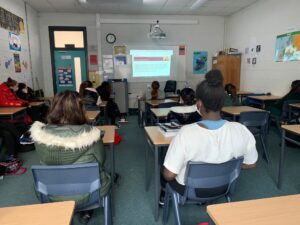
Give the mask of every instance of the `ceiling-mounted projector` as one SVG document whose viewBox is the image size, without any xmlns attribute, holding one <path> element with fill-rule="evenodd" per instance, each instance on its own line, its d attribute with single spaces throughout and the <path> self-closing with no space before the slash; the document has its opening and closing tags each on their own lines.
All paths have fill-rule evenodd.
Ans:
<svg viewBox="0 0 300 225">
<path fill-rule="evenodd" d="M 148 37 L 154 39 L 162 39 L 166 38 L 166 35 L 160 27 L 159 25 L 159 21 L 157 20 L 156 24 L 150 24 L 150 32 L 148 33 Z"/>
</svg>

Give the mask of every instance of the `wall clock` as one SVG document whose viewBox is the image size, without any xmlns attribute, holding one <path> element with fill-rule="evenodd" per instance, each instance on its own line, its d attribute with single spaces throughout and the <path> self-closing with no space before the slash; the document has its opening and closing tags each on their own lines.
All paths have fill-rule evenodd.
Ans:
<svg viewBox="0 0 300 225">
<path fill-rule="evenodd" d="M 111 33 L 109 33 L 106 35 L 106 39 L 107 43 L 112 44 L 116 42 L 116 38 L 115 34 Z"/>
</svg>

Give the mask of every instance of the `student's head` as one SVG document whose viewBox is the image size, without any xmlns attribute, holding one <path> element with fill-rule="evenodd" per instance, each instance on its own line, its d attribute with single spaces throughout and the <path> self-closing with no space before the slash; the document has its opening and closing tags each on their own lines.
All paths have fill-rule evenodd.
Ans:
<svg viewBox="0 0 300 225">
<path fill-rule="evenodd" d="M 79 89 L 79 93 L 82 98 L 84 94 L 84 90 L 87 88 L 89 88 L 93 87 L 92 82 L 88 80 L 87 80 L 82 83 L 81 84 Z"/>
<path fill-rule="evenodd" d="M 151 85 L 152 89 L 154 90 L 158 90 L 160 86 L 159 82 L 157 81 L 153 81 Z"/>
<path fill-rule="evenodd" d="M 111 86 L 109 82 L 107 81 L 103 81 L 105 82 L 102 82 L 101 86 L 103 90 L 109 93 L 111 93 Z"/>
<path fill-rule="evenodd" d="M 24 83 L 19 83 L 18 86 L 18 91 L 20 91 L 24 93 L 28 93 L 28 89 L 26 84 Z"/>
<path fill-rule="evenodd" d="M 8 87 L 14 91 L 17 91 L 18 87 L 17 84 L 18 84 L 16 80 L 13 80 L 13 79 L 9 77 L 6 82 L 6 84 Z"/>
<path fill-rule="evenodd" d="M 197 86 L 196 91 L 197 107 L 200 111 L 202 115 L 212 112 L 220 112 L 223 106 L 225 96 L 223 84 L 223 78 L 222 73 L 218 70 L 210 70 L 205 76 L 205 80 L 203 81 Z"/>
<path fill-rule="evenodd" d="M 189 106 L 194 105 L 195 101 L 195 91 L 193 89 L 189 88 L 185 88 L 181 90 L 180 95 L 180 96 L 182 100 L 184 105 L 188 105 Z"/>
<path fill-rule="evenodd" d="M 236 95 L 236 88 L 233 84 L 229 83 L 225 85 L 225 91 L 227 95 L 234 96 Z"/>
<path fill-rule="evenodd" d="M 55 95 L 48 114 L 47 119 L 48 124 L 63 125 L 81 125 L 87 123 L 85 112 L 83 108 L 83 104 L 81 99 L 78 93 L 73 91 L 67 90 L 66 90 Z"/>
<path fill-rule="evenodd" d="M 296 93 L 300 93 L 300 80 L 294 80 L 291 84 L 291 92 Z"/>
</svg>

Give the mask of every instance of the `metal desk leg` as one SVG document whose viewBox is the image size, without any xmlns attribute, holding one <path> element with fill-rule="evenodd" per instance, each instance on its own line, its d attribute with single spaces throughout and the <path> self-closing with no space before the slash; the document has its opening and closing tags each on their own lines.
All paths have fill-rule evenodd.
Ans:
<svg viewBox="0 0 300 225">
<path fill-rule="evenodd" d="M 145 151 L 145 188 L 147 192 L 149 189 L 149 167 L 148 169 L 149 163 L 148 164 L 149 158 L 149 149 L 150 145 L 148 146 L 147 147 Z"/>
<path fill-rule="evenodd" d="M 237 122 L 235 121 L 237 121 L 237 116 L 235 115 L 233 115 L 233 121 Z"/>
<path fill-rule="evenodd" d="M 112 143 L 110 144 L 111 158 L 111 169 L 112 181 L 114 181 L 115 171 L 115 157 L 114 148 L 114 144 Z M 112 186 L 114 183 L 115 182 L 112 182 Z"/>
<path fill-rule="evenodd" d="M 285 146 L 285 140 L 286 132 L 283 128 L 282 130 L 281 147 L 280 159 L 279 162 L 278 179 L 278 183 L 277 185 L 279 189 L 281 189 L 282 181 L 282 172 L 284 160 Z"/>
<path fill-rule="evenodd" d="M 159 160 L 159 150 L 157 146 L 155 146 L 155 172 L 154 170 L 155 184 L 154 188 L 155 190 L 155 202 L 154 200 L 155 208 L 155 221 L 158 221 L 159 211 L 159 202 L 160 186 L 160 182 L 159 175 L 160 177 Z"/>
</svg>

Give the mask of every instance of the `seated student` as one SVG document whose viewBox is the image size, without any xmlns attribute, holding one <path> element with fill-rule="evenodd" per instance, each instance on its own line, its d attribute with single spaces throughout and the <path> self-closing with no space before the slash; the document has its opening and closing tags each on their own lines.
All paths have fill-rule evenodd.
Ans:
<svg viewBox="0 0 300 225">
<path fill-rule="evenodd" d="M 10 78 L 8 78 L 6 82 L 2 83 L 0 86 L 0 106 L 8 106 L 17 107 L 26 106 L 28 105 L 28 101 L 20 99 L 16 96 L 15 91 L 17 91 L 18 88 L 17 83 L 18 85 L 17 81 Z"/>
<path fill-rule="evenodd" d="M 272 115 L 277 116 L 281 116 L 282 112 L 283 105 L 285 101 L 294 100 L 299 100 L 300 102 L 300 80 L 294 80 L 291 84 L 291 90 L 281 99 L 275 103 L 268 106 L 267 105 L 267 109 L 271 112 Z"/>
<path fill-rule="evenodd" d="M 82 82 L 80 86 L 79 94 L 83 101 L 83 103 L 86 108 L 87 109 L 91 110 L 92 109 L 99 109 L 98 106 L 101 102 L 101 99 L 95 88 L 93 88 L 92 82 L 87 80 L 87 81 Z"/>
<path fill-rule="evenodd" d="M 202 116 L 202 121 L 182 127 L 178 134 L 174 137 L 168 149 L 164 162 L 164 169 L 163 174 L 165 179 L 171 186 L 175 190 L 182 195 L 184 194 L 185 185 L 184 180 L 186 168 L 188 161 L 194 161 L 212 163 L 222 163 L 241 156 L 244 156 L 243 169 L 249 169 L 255 167 L 258 156 L 255 139 L 251 132 L 243 125 L 239 123 L 222 120 L 220 112 L 223 106 L 225 95 L 224 97 L 223 76 L 219 70 L 212 70 L 205 75 L 205 80 L 198 85 L 196 90 L 197 106 Z M 164 195 L 162 191 L 161 197 Z"/>
<path fill-rule="evenodd" d="M 25 83 L 19 83 L 18 86 L 18 90 L 16 92 L 16 96 L 17 94 L 18 98 L 28 101 L 34 101 L 35 99 L 32 89 L 28 87 L 27 86 Z"/>
<path fill-rule="evenodd" d="M 111 97 L 112 89 L 110 84 L 106 81 L 104 81 L 98 88 L 97 86 L 97 91 L 100 96 L 102 101 L 106 101 L 107 103 L 107 114 L 110 119 L 111 119 L 111 123 L 112 125 L 116 125 L 116 118 L 119 117 L 120 117 L 120 113 L 118 105 L 117 105 Z"/>
<path fill-rule="evenodd" d="M 226 93 L 225 97 L 224 106 L 240 106 L 241 104 L 237 94 L 236 88 L 233 84 L 229 83 L 225 85 L 225 95 Z"/>
<path fill-rule="evenodd" d="M 151 91 L 147 91 L 146 94 L 146 100 L 160 100 L 165 98 L 165 94 L 164 91 L 163 91 L 159 89 L 160 85 L 158 81 L 153 81 L 151 85 L 152 88 Z"/>
<path fill-rule="evenodd" d="M 32 138 L 35 144 L 36 149 L 40 159 L 41 163 L 48 165 L 62 165 L 86 163 L 99 162 L 101 186 L 100 195 L 102 196 L 106 195 L 110 189 L 111 182 L 109 174 L 105 170 L 105 151 L 101 137 L 100 130 L 88 124 L 85 115 L 85 111 L 83 107 L 82 100 L 77 92 L 67 90 L 57 94 L 54 98 L 47 118 L 48 124 L 44 124 L 40 122 L 35 122 L 30 129 Z M 88 196 L 77 196 L 76 198 L 78 202 L 87 201 Z M 57 200 L 61 201 L 63 197 L 59 196 L 53 196 L 53 201 Z M 89 219 L 90 215 L 85 213 L 82 218 L 85 219 Z"/>
<path fill-rule="evenodd" d="M 197 108 L 195 104 L 195 93 L 193 89 L 189 88 L 185 88 L 181 90 L 180 95 L 180 102 L 184 105 L 180 106 L 170 107 L 170 112 L 168 116 L 168 120 L 176 119 L 179 123 L 184 124 L 188 124 L 192 123 L 197 122 L 201 119 L 201 115 L 198 113 Z"/>
</svg>

